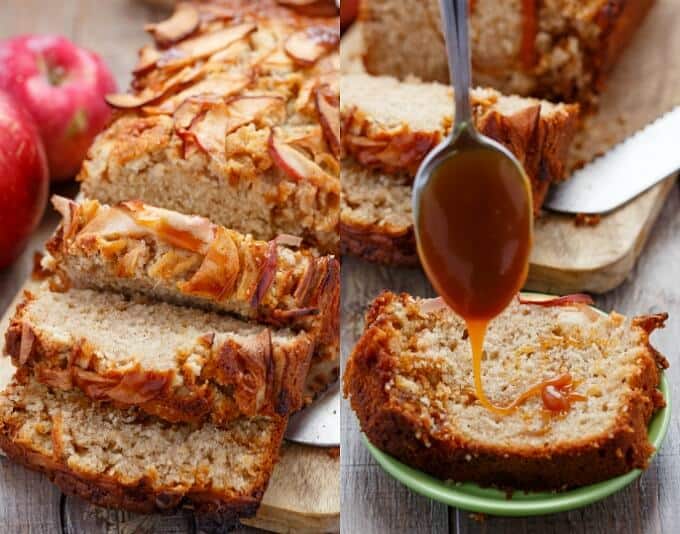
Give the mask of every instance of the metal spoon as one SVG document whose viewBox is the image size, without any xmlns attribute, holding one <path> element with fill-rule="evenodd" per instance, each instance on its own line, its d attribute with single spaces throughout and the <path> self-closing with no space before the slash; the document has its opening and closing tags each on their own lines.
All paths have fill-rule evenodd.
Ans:
<svg viewBox="0 0 680 534">
<path fill-rule="evenodd" d="M 450 135 L 429 153 L 419 168 L 414 183 L 412 197 L 415 231 L 422 262 L 431 281 L 441 295 L 447 292 L 441 290 L 451 286 L 451 280 L 445 281 L 443 275 L 438 278 L 438 273 L 429 271 L 423 248 L 423 224 L 421 220 L 421 210 L 434 209 L 432 202 L 433 194 L 423 194 L 427 189 L 435 172 L 445 163 L 450 164 L 452 158 L 465 157 L 462 153 L 470 150 L 487 151 L 489 157 L 498 159 L 509 172 L 505 172 L 504 185 L 508 198 L 527 199 L 521 203 L 521 210 L 529 210 L 529 224 L 525 231 L 526 243 L 531 243 L 532 225 L 532 217 L 531 186 L 521 165 L 507 149 L 495 141 L 477 132 L 472 121 L 470 98 L 470 85 L 471 81 L 467 7 L 469 0 L 440 0 L 448 54 L 450 74 L 454 88 L 455 108 L 454 124 Z M 474 198 L 474 205 L 482 218 L 490 208 L 485 202 L 486 198 L 483 190 L 479 198 Z M 469 280 L 474 278 L 474 273 L 466 279 L 459 279 L 454 282 L 462 287 L 471 287 L 475 284 Z M 468 176 L 446 176 L 445 179 L 474 180 L 473 174 Z M 447 199 L 438 198 L 442 205 L 437 208 L 448 210 Z M 444 255 L 457 253 L 447 247 L 439 252 Z M 451 302 L 446 302 L 462 315 L 462 312 Z M 520 261 L 528 262 L 528 251 L 525 258 L 520 258 Z M 480 265 L 469 265 L 473 272 Z M 423 197 L 429 198 L 429 202 L 423 202 Z M 484 247 L 486 243 L 479 243 L 478 247 Z M 482 153 L 483 158 L 487 158 L 487 153 Z M 519 280 L 520 287 L 525 280 Z M 493 213 L 489 212 L 489 216 L 493 217 Z M 507 158 L 508 165 L 503 158 Z M 508 221 L 499 221 L 504 224 Z"/>
</svg>

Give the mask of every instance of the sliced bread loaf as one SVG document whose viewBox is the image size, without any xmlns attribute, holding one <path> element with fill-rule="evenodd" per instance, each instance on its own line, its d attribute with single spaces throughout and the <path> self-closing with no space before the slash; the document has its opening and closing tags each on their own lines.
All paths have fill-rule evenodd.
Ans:
<svg viewBox="0 0 680 534">
<path fill-rule="evenodd" d="M 342 139 L 345 156 L 342 161 L 341 245 L 343 252 L 357 254 L 374 261 L 405 264 L 417 264 L 410 198 L 410 188 L 417 168 L 429 151 L 451 131 L 453 106 L 450 87 L 435 83 L 401 82 L 389 77 L 374 77 L 363 74 L 349 74 L 342 77 L 341 92 Z M 553 104 L 535 99 L 506 96 L 490 89 L 477 89 L 472 92 L 474 122 L 479 131 L 501 143 L 513 152 L 525 169 L 532 186 L 534 211 L 538 213 L 551 183 L 564 178 L 567 152 L 576 128 L 578 109 L 575 105 Z"/>
<path fill-rule="evenodd" d="M 303 390 L 313 348 L 312 338 L 304 332 L 296 333 L 287 329 L 273 329 L 194 309 L 127 298 L 115 293 L 78 289 L 55 293 L 42 284 L 36 292 L 27 292 L 12 319 L 6 335 L 6 353 L 11 356 L 15 365 L 33 368 L 38 381 L 66 390 L 80 389 L 92 399 L 113 401 L 121 405 L 134 405 L 167 421 L 210 421 L 220 426 L 243 415 L 283 415 L 300 408 L 303 402 Z"/>
<path fill-rule="evenodd" d="M 324 252 L 337 252 L 340 192 L 338 103 L 339 99 L 339 17 L 305 17 L 271 0 L 227 0 L 217 3 L 196 3 L 190 8 L 196 11 L 194 30 L 170 37 L 156 26 L 151 29 L 157 43 L 142 48 L 130 94 L 108 96 L 109 103 L 120 110 L 110 126 L 95 140 L 79 175 L 84 195 L 111 204 L 133 199 L 182 212 L 205 216 L 217 223 L 267 241 L 282 233 L 295 234 Z"/>
<path fill-rule="evenodd" d="M 404 462 L 440 478 L 520 489 L 560 489 L 593 483 L 645 466 L 653 449 L 647 438 L 647 426 L 653 413 L 665 403 L 658 389 L 660 368 L 668 366 L 666 361 L 649 343 L 650 332 L 664 324 L 665 314 L 629 319 L 615 313 L 604 315 L 582 304 L 551 306 L 514 302 L 489 325 L 482 365 L 483 386 L 489 399 L 496 405 L 507 405 L 534 384 L 567 372 L 572 376 L 575 393 L 585 398 L 572 404 L 570 410 L 558 414 L 544 410 L 541 397 L 531 397 L 509 416 L 498 415 L 484 408 L 475 396 L 471 354 L 463 321 L 445 306 L 431 307 L 427 300 L 385 292 L 374 301 L 366 316 L 365 331 L 350 356 L 344 375 L 344 389 L 364 431 L 373 444 Z"/>
<path fill-rule="evenodd" d="M 473 77 L 475 83 L 491 86 L 508 93 L 529 94 L 555 100 L 588 101 L 601 90 L 607 74 L 652 4 L 654 0 L 565 0 L 544 2 L 513 0 L 476 0 L 470 2 L 470 31 Z M 426 80 L 449 82 L 448 68 L 438 2 L 434 0 L 371 0 L 361 3 L 360 17 L 362 21 L 366 46 L 364 58 L 368 71 L 374 74 L 388 74 L 402 78 L 412 74 Z"/>
<path fill-rule="evenodd" d="M 31 469 L 41 471 L 66 494 L 81 497 L 97 505 L 146 513 L 164 511 L 181 506 L 189 506 L 199 513 L 221 514 L 228 518 L 254 515 L 265 490 L 276 460 L 286 422 L 282 417 L 239 418 L 223 429 L 210 425 L 168 424 L 131 407 L 120 412 L 104 403 L 93 403 L 79 392 L 49 388 L 26 376 L 19 376 L 0 395 L 0 446 L 7 456 Z"/>
<path fill-rule="evenodd" d="M 79 204 L 61 197 L 54 197 L 53 202 L 62 215 L 62 223 L 46 247 L 51 256 L 42 262 L 56 272 L 65 285 L 82 288 L 104 289 L 131 294 L 142 294 L 181 305 L 191 305 L 229 313 L 275 326 L 287 326 L 308 331 L 322 344 L 335 344 L 338 338 L 339 262 L 332 256 L 318 257 L 306 251 L 289 248 L 284 244 L 296 245 L 293 236 L 282 236 L 269 242 L 264 242 L 214 224 L 204 218 L 153 207 L 137 201 L 126 202 L 110 207 L 91 200 Z"/>
</svg>

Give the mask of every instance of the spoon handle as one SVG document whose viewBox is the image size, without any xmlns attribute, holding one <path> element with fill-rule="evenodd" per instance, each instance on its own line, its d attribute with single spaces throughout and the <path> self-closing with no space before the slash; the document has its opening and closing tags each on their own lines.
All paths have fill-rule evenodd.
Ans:
<svg viewBox="0 0 680 534">
<path fill-rule="evenodd" d="M 471 110 L 469 93 L 471 82 L 470 54 L 469 50 L 467 0 L 439 0 L 443 17 L 442 21 L 445 33 L 448 56 L 450 76 L 455 95 L 455 119 L 453 131 L 455 136 L 463 127 L 472 127 L 471 118 Z"/>
</svg>

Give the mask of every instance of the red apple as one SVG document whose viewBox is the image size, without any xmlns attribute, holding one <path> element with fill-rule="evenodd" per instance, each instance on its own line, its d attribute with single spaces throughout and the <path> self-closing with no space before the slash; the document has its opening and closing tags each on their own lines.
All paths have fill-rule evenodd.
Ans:
<svg viewBox="0 0 680 534">
<path fill-rule="evenodd" d="M 97 54 L 79 48 L 65 37 L 47 35 L 43 36 L 21 36 L 0 42 L 0 89 L 9 93 L 31 113 L 38 127 L 45 148 L 52 180 L 61 180 L 73 177 L 77 172 L 95 135 L 102 129 L 108 120 L 111 112 L 104 99 L 105 94 L 115 92 L 116 86 L 113 77 Z"/>
<path fill-rule="evenodd" d="M 29 236 L 35 229 L 40 221 L 46 205 L 49 181 L 47 161 L 37 128 L 30 114 L 9 96 L 0 91 L 0 268 L 7 266 L 21 253 Z"/>
</svg>

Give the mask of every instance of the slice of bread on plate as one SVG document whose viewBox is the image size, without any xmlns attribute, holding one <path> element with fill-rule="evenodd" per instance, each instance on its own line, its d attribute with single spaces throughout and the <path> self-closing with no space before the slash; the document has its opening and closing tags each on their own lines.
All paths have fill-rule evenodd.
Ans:
<svg viewBox="0 0 680 534">
<path fill-rule="evenodd" d="M 66 494 L 80 497 L 100 506 L 120 508 L 143 513 L 160 512 L 188 505 L 199 513 L 219 514 L 225 519 L 254 515 L 265 490 L 277 457 L 287 418 L 256 417 L 233 420 L 224 429 L 211 425 L 169 424 L 132 407 L 120 411 L 105 403 L 95 403 L 76 390 L 65 391 L 43 385 L 20 372 L 0 395 L 0 446 L 8 457 L 31 469 L 42 472 Z"/>
<path fill-rule="evenodd" d="M 473 76 L 474 83 L 488 85 L 508 93 L 539 96 L 546 99 L 589 102 L 602 89 L 608 73 L 655 0 L 568 0 L 549 2 L 510 0 L 475 0 L 470 2 L 470 35 Z M 449 82 L 449 74 L 438 0 L 367 0 L 361 3 L 360 17 L 366 45 L 364 59 L 368 73 L 386 74 L 403 78 L 413 74 L 425 80 Z"/>
<path fill-rule="evenodd" d="M 343 157 L 342 164 L 342 200 L 340 220 L 341 247 L 343 252 L 356 254 L 372 261 L 397 264 L 417 264 L 410 195 L 412 182 L 418 167 L 426 155 L 449 133 L 453 123 L 453 99 L 451 87 L 436 83 L 402 82 L 390 77 L 375 77 L 364 74 L 346 74 L 341 79 L 342 102 L 341 107 Z M 551 183 L 564 178 L 567 152 L 577 126 L 578 106 L 552 103 L 535 99 L 501 95 L 495 90 L 479 88 L 472 91 L 473 119 L 478 130 L 507 147 L 523 166 L 531 183 L 534 211 L 538 213 Z"/>
<path fill-rule="evenodd" d="M 484 485 L 526 490 L 564 489 L 594 483 L 646 466 L 653 449 L 646 433 L 651 416 L 666 403 L 658 388 L 661 369 L 669 364 L 649 343 L 649 333 L 663 325 L 667 314 L 628 318 L 616 313 L 602 314 L 584 304 L 553 305 L 514 302 L 490 324 L 485 341 L 481 380 L 488 398 L 496 405 L 506 406 L 533 385 L 568 372 L 574 383 L 574 394 L 584 397 L 560 413 L 545 410 L 540 396 L 529 398 L 509 415 L 499 415 L 486 409 L 477 399 L 473 379 L 472 358 L 464 322 L 445 306 L 432 306 L 431 300 L 384 292 L 373 303 L 366 315 L 365 331 L 351 354 L 344 375 L 344 389 L 367 437 L 375 446 L 405 463 L 444 480 L 475 482 Z"/>
</svg>

